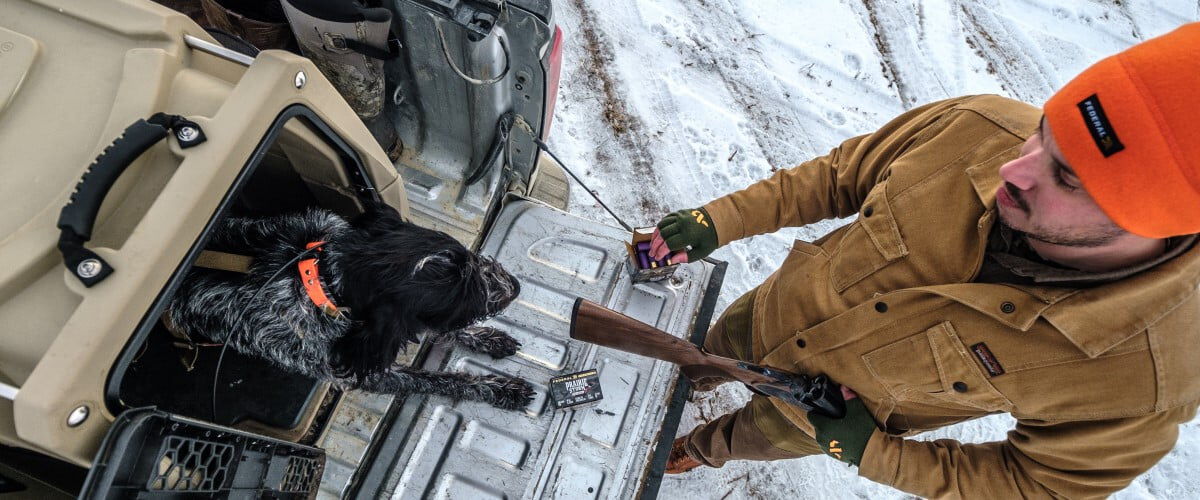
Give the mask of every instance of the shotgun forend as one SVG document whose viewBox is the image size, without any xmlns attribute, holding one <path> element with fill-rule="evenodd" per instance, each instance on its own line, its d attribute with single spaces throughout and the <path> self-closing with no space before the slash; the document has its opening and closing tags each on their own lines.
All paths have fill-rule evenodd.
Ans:
<svg viewBox="0 0 1200 500">
<path fill-rule="evenodd" d="M 711 354 L 691 343 L 632 318 L 579 297 L 573 307 L 570 331 L 571 338 L 680 365 L 682 373 L 692 381 L 704 379 L 741 382 L 766 395 L 778 398 L 805 410 L 819 413 L 834 418 L 841 418 L 845 412 L 845 405 L 838 385 L 823 375 L 810 377 Z"/>
</svg>

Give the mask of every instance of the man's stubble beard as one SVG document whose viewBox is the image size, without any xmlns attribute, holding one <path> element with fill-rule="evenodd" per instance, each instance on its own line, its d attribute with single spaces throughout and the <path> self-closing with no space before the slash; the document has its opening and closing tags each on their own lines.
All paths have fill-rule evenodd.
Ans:
<svg viewBox="0 0 1200 500">
<path fill-rule="evenodd" d="M 1019 232 L 1027 239 L 1065 247 L 1086 248 L 1093 248 L 1108 245 L 1118 238 L 1126 234 L 1126 231 L 1111 223 L 1102 227 L 1092 229 L 1082 232 L 1069 232 L 1042 227 L 1035 224 L 1031 227 L 1025 227 L 1010 220 L 999 210 L 997 210 L 1001 221 L 1009 227 Z M 1025 212 L 1027 216 L 1030 212 Z"/>
</svg>

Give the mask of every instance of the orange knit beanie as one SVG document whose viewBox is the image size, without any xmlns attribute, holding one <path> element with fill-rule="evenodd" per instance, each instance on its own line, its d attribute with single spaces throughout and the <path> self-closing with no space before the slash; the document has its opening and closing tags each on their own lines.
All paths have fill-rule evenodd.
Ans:
<svg viewBox="0 0 1200 500">
<path fill-rule="evenodd" d="M 1047 101 L 1043 109 L 1051 132 L 1067 163 L 1077 174 L 1085 189 L 1114 222 L 1131 233 L 1152 238 L 1160 238 L 1200 232 L 1200 23 L 1190 23 L 1162 36 L 1138 44 L 1120 53 L 1102 60 L 1082 72 Z"/>
</svg>

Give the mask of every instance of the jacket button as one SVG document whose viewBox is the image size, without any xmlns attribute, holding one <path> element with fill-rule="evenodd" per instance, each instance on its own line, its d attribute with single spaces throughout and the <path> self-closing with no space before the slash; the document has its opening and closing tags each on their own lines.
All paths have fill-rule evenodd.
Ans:
<svg viewBox="0 0 1200 500">
<path fill-rule="evenodd" d="M 796 341 L 796 345 L 800 348 L 805 348 L 806 346 L 806 341 L 803 339 L 797 339 Z"/>
<path fill-rule="evenodd" d="M 1015 304 L 1008 301 L 1006 301 L 1001 304 L 1000 309 L 1003 313 L 1010 314 L 1015 312 L 1016 308 Z"/>
<path fill-rule="evenodd" d="M 878 302 L 876 303 L 875 303 L 874 307 L 876 311 L 882 313 L 887 312 L 888 308 L 887 304 L 884 302 Z"/>
<path fill-rule="evenodd" d="M 962 393 L 968 392 L 969 387 L 965 382 L 957 381 L 952 384 L 953 389 L 957 392 Z"/>
<path fill-rule="evenodd" d="M 864 217 L 869 217 L 873 215 L 873 208 L 869 206 L 864 208 L 863 213 Z"/>
</svg>

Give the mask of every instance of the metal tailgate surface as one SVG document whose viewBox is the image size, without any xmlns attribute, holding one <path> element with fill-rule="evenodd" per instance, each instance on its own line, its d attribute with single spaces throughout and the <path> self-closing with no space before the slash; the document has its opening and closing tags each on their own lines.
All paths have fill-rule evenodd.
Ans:
<svg viewBox="0 0 1200 500">
<path fill-rule="evenodd" d="M 672 280 L 633 285 L 625 268 L 627 231 L 589 221 L 537 203 L 522 200 L 507 204 L 483 246 L 483 252 L 496 258 L 522 282 L 521 295 L 505 312 L 487 323 L 508 332 L 524 344 L 517 355 L 500 361 L 461 349 L 447 356 L 443 369 L 520 376 L 538 388 L 534 403 L 524 412 L 501 411 L 480 403 L 451 401 L 441 397 L 428 397 L 409 422 L 394 423 L 410 428 L 385 489 L 393 499 L 582 498 L 631 498 L 639 489 L 659 434 L 678 372 L 674 365 L 568 339 L 569 318 L 576 296 L 604 305 L 686 339 L 714 265 L 706 262 L 681 266 Z M 546 390 L 550 377 L 591 368 L 599 369 L 604 398 L 597 406 L 571 411 L 555 411 Z"/>
</svg>

